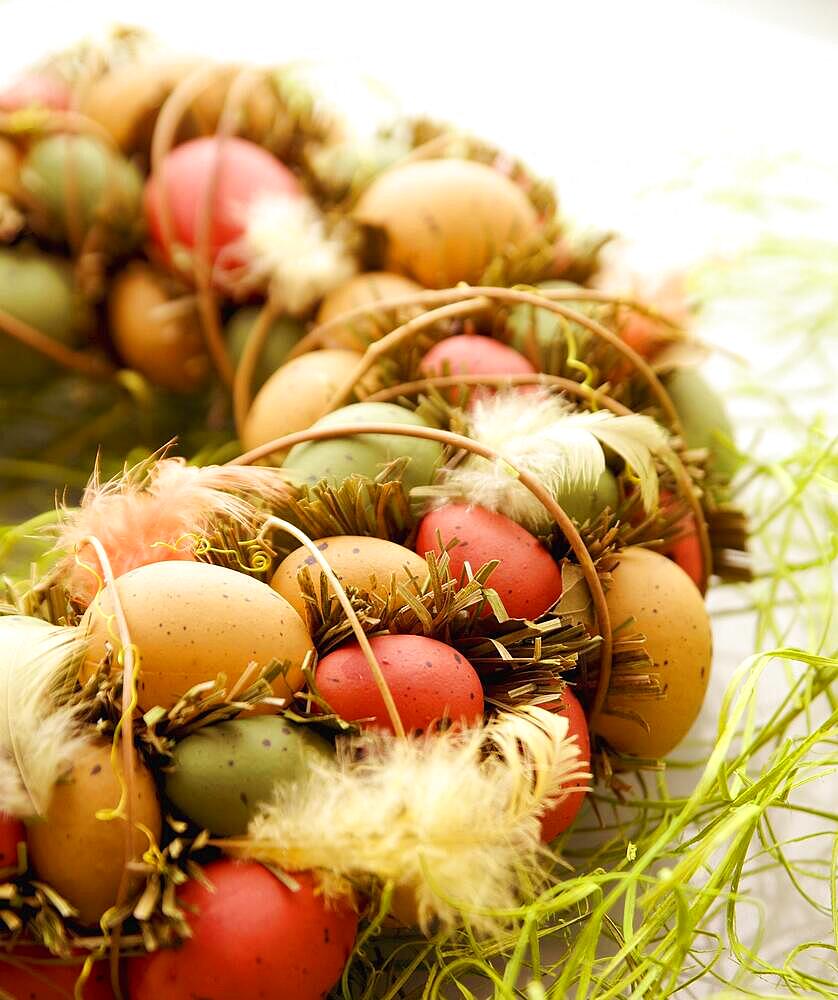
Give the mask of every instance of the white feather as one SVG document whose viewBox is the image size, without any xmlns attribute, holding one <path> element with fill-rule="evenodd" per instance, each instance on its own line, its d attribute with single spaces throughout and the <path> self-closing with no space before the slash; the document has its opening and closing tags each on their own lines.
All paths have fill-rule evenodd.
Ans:
<svg viewBox="0 0 838 1000">
<path fill-rule="evenodd" d="M 45 815 L 54 784 L 87 741 L 74 707 L 59 703 L 62 696 L 72 689 L 85 640 L 77 629 L 54 626 L 37 619 L 17 615 L 0 618 L 0 812 L 24 819 Z"/>
<path fill-rule="evenodd" d="M 476 933 L 491 933 L 507 922 L 502 913 L 518 906 L 526 893 L 546 880 L 543 862 L 549 855 L 540 843 L 540 817 L 545 809 L 590 778 L 564 718 L 531 706 L 517 714 L 503 714 L 483 728 L 404 739 L 384 734 L 369 734 L 339 742 L 337 758 L 316 763 L 302 783 L 277 787 L 274 800 L 252 821 L 244 854 L 292 870 L 317 869 L 327 895 L 345 891 L 346 880 L 364 886 L 391 881 L 399 889 L 414 895 L 420 924 L 426 929 L 435 919 L 448 928 L 466 918 Z"/>
</svg>

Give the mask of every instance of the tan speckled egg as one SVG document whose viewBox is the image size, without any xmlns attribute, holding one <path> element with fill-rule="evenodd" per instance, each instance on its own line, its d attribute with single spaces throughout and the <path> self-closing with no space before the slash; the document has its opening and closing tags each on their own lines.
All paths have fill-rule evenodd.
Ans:
<svg viewBox="0 0 838 1000">
<path fill-rule="evenodd" d="M 115 903 L 125 864 L 126 836 L 125 819 L 97 819 L 96 811 L 116 808 L 120 800 L 121 790 L 120 777 L 112 763 L 110 743 L 97 742 L 84 749 L 73 762 L 72 768 L 55 786 L 46 816 L 29 823 L 27 837 L 29 858 L 38 877 L 60 893 L 78 910 L 80 922 L 89 925 L 96 924 L 104 912 Z M 141 827 L 149 829 L 158 843 L 161 835 L 161 813 L 154 782 L 148 769 L 138 762 L 134 775 L 132 810 L 135 827 L 131 836 L 132 856 L 139 856 L 150 844 Z M 117 767 L 121 768 L 121 756 L 117 755 Z"/>
<path fill-rule="evenodd" d="M 394 577 L 397 584 L 408 584 L 412 576 L 421 584 L 427 575 L 427 565 L 424 559 L 405 547 L 384 539 L 359 536 L 337 536 L 318 540 L 316 544 L 342 583 L 364 591 L 386 596 Z M 298 571 L 305 566 L 310 570 L 315 586 L 319 586 L 320 567 L 307 548 L 301 547 L 288 555 L 279 566 L 270 585 L 289 602 L 300 614 L 304 615 L 304 602 L 297 581 Z"/>
<path fill-rule="evenodd" d="M 208 377 L 210 365 L 195 308 L 173 308 L 173 296 L 170 292 L 168 279 L 149 265 L 136 260 L 116 277 L 111 286 L 108 303 L 111 335 L 118 353 L 127 364 L 144 375 L 154 384 L 175 392 L 188 393 L 197 389 Z"/>
<path fill-rule="evenodd" d="M 264 384 L 254 399 L 242 432 L 242 443 L 246 449 L 252 449 L 271 440 L 309 427 L 322 415 L 337 391 L 351 375 L 363 356 L 357 351 L 334 349 L 315 351 L 295 358 L 280 367 Z M 272 461 L 279 463 L 282 457 L 279 453 L 272 456 Z"/>
<path fill-rule="evenodd" d="M 375 271 L 354 276 L 327 295 L 322 302 L 317 317 L 318 325 L 327 323 L 362 306 L 370 306 L 381 301 L 407 297 L 423 290 L 417 283 L 401 275 L 380 271 Z M 390 329 L 372 314 L 366 314 L 354 318 L 341 325 L 337 325 L 326 334 L 323 341 L 323 347 L 339 347 L 363 350 Z M 409 318 L 409 314 L 404 317 L 404 321 Z"/>
<path fill-rule="evenodd" d="M 409 276 L 428 288 L 445 288 L 462 281 L 475 284 L 495 257 L 520 246 L 538 230 L 537 214 L 522 188 L 498 171 L 477 162 L 451 158 L 419 161 L 392 168 L 379 176 L 361 197 L 354 213 L 359 222 L 381 229 L 385 235 L 384 261 L 387 269 Z"/>
<path fill-rule="evenodd" d="M 686 735 L 701 710 L 709 678 L 712 652 L 711 624 L 702 596 L 692 581 L 680 567 L 662 555 L 637 547 L 630 547 L 619 553 L 619 564 L 613 573 L 613 584 L 607 592 L 607 601 L 613 629 L 634 617 L 635 623 L 626 627 L 624 634 L 643 633 L 646 637 L 646 649 L 652 660 L 652 672 L 659 677 L 665 692 L 661 699 L 636 698 L 626 695 L 608 697 L 607 707 L 636 712 L 645 719 L 651 729 L 648 733 L 635 721 L 603 713 L 597 724 L 597 731 L 619 752 L 649 758 L 664 758 Z"/>
<path fill-rule="evenodd" d="M 245 574 L 207 563 L 179 561 L 148 564 L 118 577 L 116 584 L 132 640 L 139 652 L 138 701 L 145 711 L 156 705 L 169 708 L 194 685 L 226 674 L 228 687 L 234 684 L 252 661 L 263 667 L 273 660 L 289 662 L 288 671 L 273 681 L 275 695 L 288 698 L 304 684 L 301 666 L 313 644 L 303 621 L 287 601 L 264 583 Z M 104 655 L 106 640 L 118 645 L 113 633 L 112 604 L 107 592 L 102 592 L 85 613 L 83 624 L 89 629 L 90 643 L 81 679 L 86 679 Z M 265 711 L 276 711 L 267 705 Z"/>
</svg>

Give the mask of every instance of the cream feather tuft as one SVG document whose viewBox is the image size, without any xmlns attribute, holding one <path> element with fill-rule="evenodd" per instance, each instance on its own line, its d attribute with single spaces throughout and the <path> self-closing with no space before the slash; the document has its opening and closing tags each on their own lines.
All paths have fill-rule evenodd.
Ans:
<svg viewBox="0 0 838 1000">
<path fill-rule="evenodd" d="M 575 787 L 586 786 L 590 777 L 573 737 L 568 736 L 566 719 L 532 706 L 514 713 L 503 713 L 482 728 L 405 739 L 370 733 L 340 741 L 336 759 L 315 762 L 302 783 L 277 787 L 274 799 L 252 820 L 242 854 L 291 870 L 316 869 L 327 895 L 340 895 L 348 881 L 362 886 L 392 881 L 398 890 L 415 895 L 417 916 L 424 930 L 435 922 L 448 929 L 466 920 L 476 933 L 492 934 L 510 923 L 510 912 L 547 879 L 545 862 L 551 857 L 540 841 L 540 815 Z"/>
<path fill-rule="evenodd" d="M 245 222 L 245 234 L 240 249 L 248 261 L 248 280 L 264 281 L 271 286 L 272 295 L 286 312 L 296 315 L 304 314 L 323 296 L 355 274 L 356 265 L 344 242 L 336 232 L 330 233 L 318 208 L 310 199 L 298 196 L 273 196 L 255 199 L 248 207 Z"/>
<path fill-rule="evenodd" d="M 45 815 L 54 784 L 87 742 L 76 708 L 63 702 L 74 686 L 85 641 L 78 629 L 51 625 L 38 619 L 16 615 L 0 618 L 0 812 L 22 819 Z"/>
<path fill-rule="evenodd" d="M 532 531 L 544 531 L 552 521 L 541 503 L 518 481 L 514 468 L 536 475 L 558 501 L 575 490 L 594 491 L 605 468 L 603 445 L 610 447 L 627 462 L 639 480 L 642 502 L 648 512 L 658 503 L 658 478 L 653 457 L 669 448 L 666 431 L 650 417 L 636 414 L 617 416 L 609 411 L 578 411 L 560 396 L 547 393 L 523 393 L 512 391 L 477 399 L 470 415 L 469 436 L 497 451 L 503 458 L 493 462 L 474 455 L 445 472 L 435 492 L 448 498 L 455 496 L 483 507 L 504 513 Z"/>
<path fill-rule="evenodd" d="M 143 565 L 164 560 L 194 558 L 195 548 L 217 518 L 244 524 L 259 517 L 255 502 L 273 506 L 289 491 L 280 471 L 267 467 L 225 466 L 190 467 L 182 458 L 154 458 L 123 470 L 122 474 L 102 484 L 97 468 L 84 493 L 80 507 L 64 514 L 57 546 L 68 553 L 64 563 L 66 585 L 77 604 L 88 604 L 98 590 L 102 571 L 95 553 L 85 539 L 94 534 L 104 547 L 116 576 Z"/>
</svg>

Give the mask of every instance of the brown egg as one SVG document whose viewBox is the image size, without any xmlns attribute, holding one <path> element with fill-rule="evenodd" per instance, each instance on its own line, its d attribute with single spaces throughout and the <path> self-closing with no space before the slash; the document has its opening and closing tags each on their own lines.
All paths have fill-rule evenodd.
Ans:
<svg viewBox="0 0 838 1000">
<path fill-rule="evenodd" d="M 288 671 L 273 682 L 275 696 L 290 698 L 304 683 L 301 666 L 313 644 L 302 620 L 294 609 L 267 585 L 246 574 L 201 562 L 171 561 L 146 565 L 118 577 L 117 586 L 133 643 L 139 652 L 138 699 L 143 710 L 158 705 L 168 709 L 193 686 L 225 673 L 229 690 L 252 662 L 266 667 L 271 660 L 288 661 Z M 104 591 L 85 612 L 83 624 L 89 631 L 89 648 L 81 679 L 89 677 L 105 653 L 105 641 L 113 643 L 112 602 Z M 264 711 L 276 711 L 270 705 Z"/>
<path fill-rule="evenodd" d="M 627 626 L 623 634 L 642 633 L 646 638 L 645 647 L 652 661 L 652 673 L 659 678 L 664 691 L 663 698 L 655 699 L 618 695 L 608 697 L 606 707 L 638 713 L 649 724 L 650 732 L 646 732 L 639 723 L 618 716 L 603 714 L 597 724 L 597 731 L 619 752 L 649 758 L 663 758 L 685 737 L 701 709 L 709 679 L 712 650 L 712 640 L 710 620 L 700 592 L 682 569 L 664 556 L 641 548 L 630 547 L 619 553 L 619 564 L 613 573 L 613 582 L 606 595 L 613 629 L 634 617 L 635 623 Z"/>
<path fill-rule="evenodd" d="M 352 374 L 362 357 L 358 351 L 332 349 L 310 352 L 293 359 L 280 367 L 262 387 L 254 399 L 242 432 L 242 443 L 246 449 L 252 449 L 275 438 L 308 428 L 323 414 L 337 391 Z M 282 455 L 272 455 L 272 461 L 280 463 Z"/>
<path fill-rule="evenodd" d="M 369 272 L 354 276 L 325 297 L 317 314 L 317 324 L 323 324 L 363 306 L 369 306 L 380 301 L 408 296 L 423 290 L 417 283 L 403 276 L 386 272 Z M 341 347 L 364 351 L 367 346 L 389 330 L 373 313 L 354 318 L 343 325 L 334 326 L 323 340 L 323 347 Z M 412 313 L 407 310 L 400 310 L 407 313 L 402 321 L 406 321 Z"/>
<path fill-rule="evenodd" d="M 428 288 L 450 287 L 461 281 L 476 284 L 492 260 L 500 253 L 515 249 L 536 232 L 538 222 L 536 211 L 521 188 L 498 171 L 477 162 L 457 159 L 419 161 L 392 168 L 379 176 L 362 196 L 355 210 L 355 217 L 362 223 L 382 229 L 386 235 L 385 260 L 387 269 L 409 276 Z"/>
<path fill-rule="evenodd" d="M 81 923 L 95 925 L 106 910 L 115 903 L 126 860 L 126 825 L 124 819 L 97 819 L 96 812 L 115 808 L 121 799 L 121 753 L 116 755 L 116 772 L 112 762 L 111 743 L 97 742 L 82 750 L 65 777 L 56 784 L 46 816 L 29 824 L 27 839 L 29 857 L 38 878 L 58 891 L 78 910 Z M 133 784 L 133 831 L 131 835 L 131 855 L 138 858 L 150 844 L 140 825 L 149 829 L 158 843 L 161 835 L 161 813 L 153 778 L 145 766 L 137 762 Z"/>
<path fill-rule="evenodd" d="M 116 277 L 111 286 L 108 303 L 111 336 L 118 352 L 125 363 L 142 374 L 154 384 L 173 391 L 187 393 L 196 390 L 207 379 L 210 365 L 197 313 L 188 299 L 178 303 L 169 278 L 142 261 L 134 261 Z"/>
<path fill-rule="evenodd" d="M 427 575 L 427 565 L 424 559 L 406 548 L 388 540 L 361 536 L 337 536 L 317 540 L 317 545 L 341 582 L 363 591 L 375 593 L 383 597 L 388 593 L 393 579 L 399 584 L 408 584 L 413 576 L 421 583 Z M 298 571 L 305 566 L 309 568 L 315 587 L 319 586 L 320 568 L 307 548 L 300 547 L 285 558 L 278 568 L 271 582 L 271 587 L 284 597 L 300 614 L 304 616 L 304 602 L 297 580 Z"/>
</svg>

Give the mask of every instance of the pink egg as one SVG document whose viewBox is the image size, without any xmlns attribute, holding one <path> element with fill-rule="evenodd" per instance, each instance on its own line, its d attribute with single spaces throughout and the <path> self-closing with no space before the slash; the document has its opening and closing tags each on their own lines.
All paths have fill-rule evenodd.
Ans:
<svg viewBox="0 0 838 1000">
<path fill-rule="evenodd" d="M 460 374 L 493 376 L 534 374 L 537 370 L 528 359 L 512 348 L 487 336 L 468 334 L 460 334 L 448 338 L 434 345 L 422 359 L 421 368 L 424 375 L 455 375 Z M 472 389 L 472 399 L 492 392 L 490 388 Z M 462 394 L 456 389 L 450 389 L 447 396 L 456 403 Z M 531 387 L 525 387 L 524 391 L 532 391 Z"/>
<path fill-rule="evenodd" d="M 444 718 L 459 723 L 474 724 L 483 716 L 483 692 L 478 674 L 464 656 L 446 644 L 423 636 L 405 635 L 387 635 L 373 638 L 370 643 L 392 695 L 404 728 L 409 732 L 424 732 Z M 360 646 L 352 641 L 321 659 L 316 670 L 317 689 L 337 714 L 347 721 L 370 720 L 367 726 L 393 731 L 383 698 Z"/>
<path fill-rule="evenodd" d="M 458 544 L 449 549 L 452 576 L 459 578 L 467 560 L 475 573 L 486 562 L 497 559 L 501 561 L 488 580 L 488 585 L 497 591 L 511 617 L 533 619 L 547 611 L 562 595 L 562 579 L 559 567 L 539 540 L 515 522 L 501 514 L 479 507 L 462 504 L 448 504 L 429 513 L 420 522 L 415 547 L 418 554 L 439 553 L 456 538 Z"/>
<path fill-rule="evenodd" d="M 549 843 L 568 828 L 576 817 L 589 790 L 573 780 L 569 786 L 572 790 L 568 792 L 567 796 L 546 811 L 541 820 L 541 836 L 544 843 Z M 590 741 L 587 720 L 581 704 L 569 688 L 565 688 L 558 702 L 546 704 L 544 708 L 566 717 L 569 723 L 568 736 L 576 736 L 581 758 L 587 768 L 590 768 Z"/>
<path fill-rule="evenodd" d="M 71 93 L 67 84 L 58 77 L 46 74 L 30 73 L 19 78 L 0 93 L 0 111 L 14 111 L 35 108 L 63 111 L 69 108 L 71 101 Z"/>
</svg>

